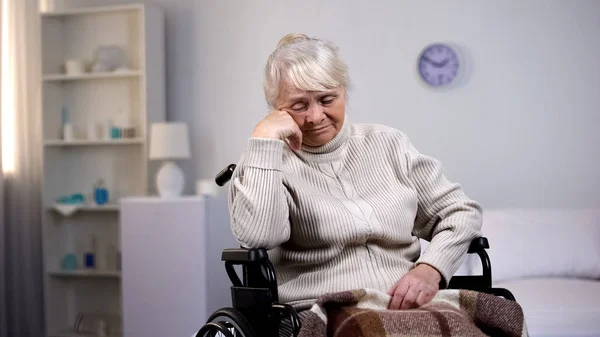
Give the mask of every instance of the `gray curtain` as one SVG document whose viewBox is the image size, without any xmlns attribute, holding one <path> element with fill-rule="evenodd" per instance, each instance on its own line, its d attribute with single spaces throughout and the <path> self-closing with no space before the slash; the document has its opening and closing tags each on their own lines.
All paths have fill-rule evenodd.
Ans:
<svg viewBox="0 0 600 337">
<path fill-rule="evenodd" d="M 7 47 L 8 53 L 1 54 L 9 57 L 1 64 L 8 65 L 5 69 L 0 69 L 0 75 L 11 73 L 11 76 L 2 76 L 0 102 L 11 101 L 10 105 L 2 104 L 2 115 L 13 114 L 15 123 L 5 123 L 3 130 L 12 130 L 15 136 L 7 141 L 6 135 L 12 134 L 6 131 L 2 143 L 3 155 L 9 154 L 12 159 L 1 162 L 3 169 L 0 175 L 0 337 L 39 337 L 45 334 L 42 251 L 41 204 L 41 122 L 39 109 L 40 77 L 39 46 L 39 16 L 37 12 L 37 0 L 2 0 L 4 15 L 0 16 L 6 20 L 2 26 L 9 33 L 0 35 L 9 37 L 1 46 Z"/>
</svg>

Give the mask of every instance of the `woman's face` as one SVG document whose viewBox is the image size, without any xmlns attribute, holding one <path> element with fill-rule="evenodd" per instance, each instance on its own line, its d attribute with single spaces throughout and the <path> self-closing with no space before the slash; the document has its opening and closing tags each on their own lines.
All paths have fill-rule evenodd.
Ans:
<svg viewBox="0 0 600 337">
<path fill-rule="evenodd" d="M 280 85 L 279 94 L 276 101 L 276 108 L 288 112 L 292 117 L 302 132 L 303 137 L 302 143 L 309 146 L 320 146 L 325 144 L 334 138 L 340 131 L 344 122 L 345 112 L 345 100 L 346 94 L 344 86 L 327 91 L 307 91 L 297 88 L 287 81 L 285 81 Z"/>
</svg>

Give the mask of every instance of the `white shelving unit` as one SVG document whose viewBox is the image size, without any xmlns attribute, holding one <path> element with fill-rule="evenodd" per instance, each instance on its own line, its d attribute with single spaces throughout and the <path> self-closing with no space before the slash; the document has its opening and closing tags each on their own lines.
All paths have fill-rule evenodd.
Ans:
<svg viewBox="0 0 600 337">
<path fill-rule="evenodd" d="M 121 279 L 117 254 L 120 249 L 119 215 L 121 198 L 149 195 L 156 166 L 148 161 L 149 133 L 151 123 L 165 120 L 165 83 L 164 16 L 161 10 L 153 6 L 140 4 L 88 8 L 79 8 L 49 13 L 41 13 L 42 63 L 43 181 L 43 231 L 47 336 L 63 336 L 72 328 L 79 314 L 105 314 L 122 316 Z M 102 73 L 88 72 L 76 75 L 67 75 L 63 68 L 67 59 L 78 59 L 92 62 L 97 48 L 103 45 L 117 45 L 126 52 L 128 70 Z M 117 113 L 127 110 L 129 121 L 135 130 L 135 137 L 115 139 L 88 139 L 86 132 L 90 123 L 105 125 L 107 120 L 117 121 Z M 85 204 L 68 217 L 53 207 L 56 199 L 77 193 L 85 195 Z M 93 186 L 100 178 L 109 191 L 109 203 L 102 205 L 93 203 Z M 66 141 L 61 138 L 63 107 L 67 109 L 69 122 L 74 126 L 74 139 Z M 91 237 L 95 238 L 95 268 L 84 268 L 83 253 L 91 249 Z M 63 268 L 62 261 L 66 253 L 75 253 L 78 267 L 75 271 Z M 120 336 L 120 331 L 112 331 L 109 336 Z"/>
</svg>

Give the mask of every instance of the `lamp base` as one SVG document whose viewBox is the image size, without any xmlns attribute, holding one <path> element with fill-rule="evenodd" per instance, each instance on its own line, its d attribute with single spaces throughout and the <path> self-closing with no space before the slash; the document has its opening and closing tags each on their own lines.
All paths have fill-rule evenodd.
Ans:
<svg viewBox="0 0 600 337">
<path fill-rule="evenodd" d="M 181 196 L 183 191 L 185 179 L 183 172 L 173 161 L 165 161 L 161 166 L 156 176 L 156 185 L 159 195 L 163 198 L 175 198 Z"/>
</svg>

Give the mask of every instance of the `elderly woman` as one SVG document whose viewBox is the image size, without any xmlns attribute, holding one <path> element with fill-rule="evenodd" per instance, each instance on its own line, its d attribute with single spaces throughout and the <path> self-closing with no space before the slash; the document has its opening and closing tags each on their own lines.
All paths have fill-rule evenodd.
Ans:
<svg viewBox="0 0 600 337">
<path fill-rule="evenodd" d="M 280 301 L 294 305 L 300 309 L 309 307 L 319 296 L 326 293 L 363 288 L 377 289 L 391 294 L 390 309 L 414 308 L 429 302 L 441 287 L 445 287 L 462 262 L 472 240 L 481 235 L 482 213 L 480 205 L 466 196 L 458 184 L 448 181 L 439 162 L 419 152 L 401 131 L 383 125 L 350 123 L 345 113 L 349 77 L 347 67 L 333 44 L 303 35 L 292 34 L 284 37 L 270 56 L 265 68 L 264 91 L 271 112 L 256 125 L 234 173 L 229 196 L 232 233 L 244 247 L 270 249 L 278 280 Z M 431 242 L 421 256 L 420 238 Z"/>
</svg>

